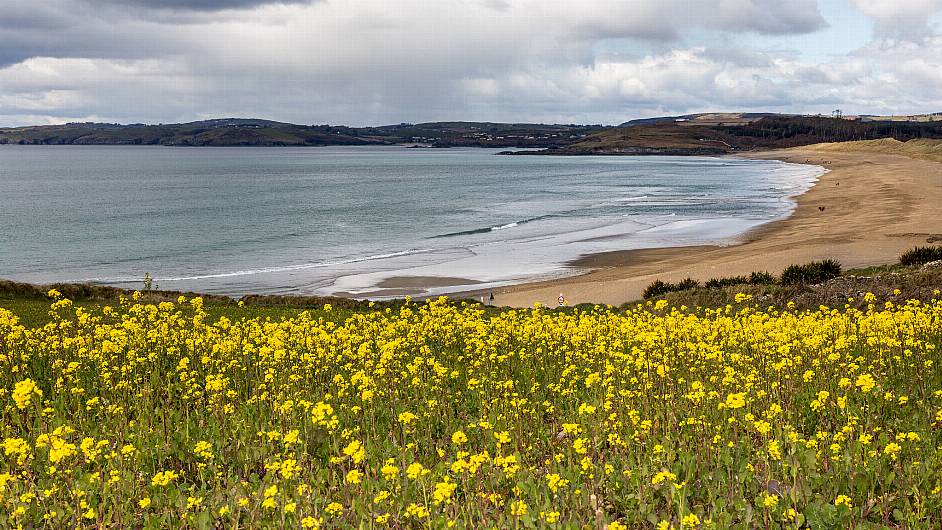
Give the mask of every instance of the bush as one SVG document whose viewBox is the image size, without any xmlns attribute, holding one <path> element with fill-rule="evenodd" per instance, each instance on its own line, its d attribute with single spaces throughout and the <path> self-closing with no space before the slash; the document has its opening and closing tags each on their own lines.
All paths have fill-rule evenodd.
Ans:
<svg viewBox="0 0 942 530">
<path fill-rule="evenodd" d="M 748 283 L 754 285 L 764 285 L 773 284 L 775 281 L 775 277 L 771 273 L 765 272 L 752 272 L 749 278 Z"/>
<path fill-rule="evenodd" d="M 933 261 L 942 260 L 942 247 L 934 246 L 928 246 L 926 247 L 917 247 L 905 252 L 900 256 L 899 261 L 902 265 L 910 266 L 915 265 L 922 265 Z"/>
<path fill-rule="evenodd" d="M 839 276 L 841 272 L 841 266 L 839 262 L 831 259 L 811 262 L 803 265 L 791 265 L 784 270 L 781 276 L 781 283 L 789 285 L 819 283 Z"/>
<path fill-rule="evenodd" d="M 643 298 L 646 299 L 660 296 L 672 292 L 673 285 L 669 283 L 660 280 L 656 280 L 645 288 L 642 294 Z"/>
<path fill-rule="evenodd" d="M 668 293 L 700 288 L 701 284 L 697 281 L 689 277 L 675 284 L 658 280 L 656 280 L 647 286 L 642 293 L 642 298 L 647 299 L 657 297 Z"/>
<path fill-rule="evenodd" d="M 711 279 L 705 283 L 705 288 L 713 288 L 713 289 L 745 284 L 751 283 L 749 278 L 744 276 L 736 276 L 734 277 L 718 278 Z"/>
<path fill-rule="evenodd" d="M 771 274 L 767 272 L 754 272 L 747 276 L 737 276 L 711 279 L 703 285 L 707 288 L 716 289 L 741 285 L 765 285 L 774 283 L 775 277 Z"/>
</svg>

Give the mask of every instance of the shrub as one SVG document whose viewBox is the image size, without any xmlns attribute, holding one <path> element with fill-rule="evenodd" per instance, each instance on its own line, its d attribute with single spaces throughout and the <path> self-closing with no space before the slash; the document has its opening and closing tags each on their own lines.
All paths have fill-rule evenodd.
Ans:
<svg viewBox="0 0 942 530">
<path fill-rule="evenodd" d="M 736 277 L 715 278 L 710 280 L 705 283 L 705 287 L 710 288 L 720 288 L 751 283 L 749 278 L 744 276 L 734 276 Z"/>
<path fill-rule="evenodd" d="M 771 273 L 765 272 L 752 272 L 749 278 L 748 284 L 757 285 L 763 285 L 774 284 L 775 278 Z"/>
<path fill-rule="evenodd" d="M 646 299 L 660 296 L 672 292 L 673 285 L 669 283 L 660 280 L 656 280 L 645 288 L 642 294 L 643 298 Z"/>
<path fill-rule="evenodd" d="M 909 266 L 916 265 L 922 265 L 933 261 L 942 260 L 942 247 L 934 246 L 928 246 L 926 247 L 916 247 L 903 253 L 899 258 L 899 262 L 903 265 Z"/>
<path fill-rule="evenodd" d="M 700 288 L 701 284 L 697 281 L 689 277 L 675 284 L 658 280 L 656 280 L 647 286 L 642 293 L 642 298 L 647 299 L 657 297 L 668 293 Z"/>
<path fill-rule="evenodd" d="M 738 276 L 710 279 L 703 285 L 707 288 L 715 289 L 747 284 L 754 285 L 764 285 L 774 283 L 775 277 L 771 274 L 767 272 L 754 272 L 747 276 Z"/>
<path fill-rule="evenodd" d="M 827 260 L 810 262 L 803 265 L 791 265 L 784 270 L 781 277 L 782 284 L 792 284 L 790 285 L 800 284 L 819 283 L 839 276 L 841 272 L 841 266 L 839 262 L 831 259 L 825 259 Z"/>
</svg>

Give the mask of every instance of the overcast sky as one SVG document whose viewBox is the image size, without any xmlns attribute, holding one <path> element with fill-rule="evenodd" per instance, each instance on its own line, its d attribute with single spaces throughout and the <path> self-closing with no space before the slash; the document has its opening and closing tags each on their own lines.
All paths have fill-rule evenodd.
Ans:
<svg viewBox="0 0 942 530">
<path fill-rule="evenodd" d="M 216 117 L 258 117 L 292 122 L 366 125 L 443 120 L 474 120 L 612 124 L 638 117 L 708 111 L 828 112 L 839 107 L 846 113 L 918 113 L 942 111 L 942 0 L 117 0 L 0 0 L 0 126 L 88 121 L 129 122 L 180 122 Z"/>
</svg>

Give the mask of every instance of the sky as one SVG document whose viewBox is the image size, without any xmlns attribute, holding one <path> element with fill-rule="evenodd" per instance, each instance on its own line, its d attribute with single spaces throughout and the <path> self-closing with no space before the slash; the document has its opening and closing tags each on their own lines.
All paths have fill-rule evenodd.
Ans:
<svg viewBox="0 0 942 530">
<path fill-rule="evenodd" d="M 640 117 L 719 111 L 826 113 L 839 108 L 846 114 L 910 114 L 942 111 L 942 0 L 179 0 L 0 0 L 0 127 L 90 121 L 129 123 L 172 123 L 224 117 L 254 117 L 305 124 L 366 125 L 449 120 L 613 124 Z"/>
</svg>

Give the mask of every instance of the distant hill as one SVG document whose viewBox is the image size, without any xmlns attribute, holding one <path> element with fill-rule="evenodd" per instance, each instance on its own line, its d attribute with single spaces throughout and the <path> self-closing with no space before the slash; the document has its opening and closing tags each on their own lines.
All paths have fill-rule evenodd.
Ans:
<svg viewBox="0 0 942 530">
<path fill-rule="evenodd" d="M 942 121 L 942 112 L 935 113 L 910 115 L 860 115 L 859 118 L 864 121 L 894 121 L 917 122 L 927 122 Z"/>
<path fill-rule="evenodd" d="M 631 120 L 619 126 L 474 122 L 405 123 L 373 127 L 357 127 L 322 125 L 300 125 L 259 119 L 227 118 L 176 124 L 134 124 L 72 123 L 60 125 L 0 128 L 0 144 L 83 145 L 247 146 L 409 145 L 419 147 L 480 147 L 533 148 L 527 154 L 576 155 L 716 155 L 753 149 L 792 147 L 817 143 L 875 140 L 889 138 L 901 141 L 942 138 L 942 113 L 911 116 L 808 116 L 762 113 L 704 113 Z"/>
<path fill-rule="evenodd" d="M 763 114 L 741 114 L 723 113 L 672 117 L 630 122 L 619 127 L 601 131 L 562 148 L 533 152 L 527 154 L 572 155 L 717 155 L 746 150 L 791 147 L 820 143 L 872 140 L 890 138 L 902 141 L 925 138 L 942 139 L 942 121 L 876 121 L 830 117 Z"/>
<path fill-rule="evenodd" d="M 226 118 L 185 123 L 151 125 L 141 124 L 72 123 L 60 125 L 0 128 L 0 144 L 77 145 L 154 145 L 177 146 L 300 146 L 413 144 L 436 147 L 467 146 L 496 147 L 562 147 L 605 128 L 600 126 L 524 124 L 508 124 L 481 122 L 446 122 L 393 125 L 361 128 L 324 125 L 301 125 L 256 119 Z"/>
<path fill-rule="evenodd" d="M 698 125 L 718 125 L 722 124 L 735 125 L 740 125 L 753 122 L 765 117 L 785 116 L 786 115 L 771 113 L 700 113 L 683 115 L 636 119 L 625 122 L 619 125 L 621 127 L 626 127 L 638 125 L 647 125 L 669 123 L 671 122 Z"/>
</svg>

